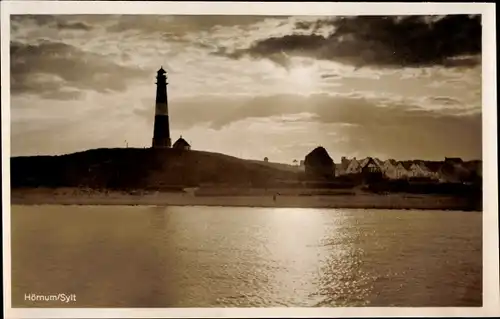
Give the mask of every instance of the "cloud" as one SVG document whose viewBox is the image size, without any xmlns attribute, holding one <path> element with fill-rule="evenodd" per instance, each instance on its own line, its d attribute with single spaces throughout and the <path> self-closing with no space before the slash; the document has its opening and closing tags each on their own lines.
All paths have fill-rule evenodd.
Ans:
<svg viewBox="0 0 500 319">
<path fill-rule="evenodd" d="M 77 91 L 90 90 L 101 92 L 117 92 L 126 90 L 129 83 L 135 79 L 141 78 L 150 74 L 138 68 L 116 64 L 105 56 L 81 50 L 74 46 L 60 42 L 43 41 L 38 44 L 25 44 L 13 41 L 11 45 L 11 90 L 13 94 L 20 94 L 27 93 L 36 94 L 54 99 L 67 99 L 78 95 Z"/>
<path fill-rule="evenodd" d="M 11 23 L 14 24 L 25 24 L 28 22 L 32 22 L 40 26 L 46 25 L 51 23 L 55 21 L 56 16 L 52 15 L 31 15 L 28 14 L 24 15 L 11 15 Z"/>
<path fill-rule="evenodd" d="M 12 24 L 16 29 L 20 25 L 25 24 L 32 23 L 40 27 L 53 27 L 59 30 L 74 30 L 89 31 L 93 29 L 91 25 L 86 23 L 83 21 L 76 21 L 80 19 L 84 19 L 84 16 L 72 15 L 12 15 L 11 18 Z"/>
<path fill-rule="evenodd" d="M 82 22 L 78 22 L 70 23 L 71 22 L 58 21 L 57 24 L 57 28 L 60 29 L 66 29 L 79 30 L 83 30 L 87 31 L 92 29 L 91 26 L 88 25 Z"/>
<path fill-rule="evenodd" d="M 395 158 L 457 156 L 481 157 L 481 62 L 473 46 L 480 38 L 473 35 L 475 17 L 459 16 L 464 21 L 446 35 L 434 35 L 450 17 L 394 17 L 352 17 L 343 22 L 338 18 L 302 17 L 274 17 L 158 16 L 61 15 L 57 16 L 26 17 L 12 24 L 11 63 L 13 150 L 18 154 L 35 154 L 68 152 L 83 148 L 124 146 L 124 140 L 139 147 L 150 146 L 154 113 L 154 74 L 161 63 L 169 72 L 169 95 L 172 139 L 181 134 L 192 140 L 196 149 L 218 151 L 240 156 L 239 150 L 261 157 L 284 158 L 301 157 L 320 143 L 335 155 L 368 155 L 385 154 Z M 78 123 L 67 125 L 68 118 L 78 118 Z M 394 54 L 389 49 L 395 47 L 405 51 Z M 47 143 L 57 140 L 63 134 L 66 140 L 56 143 Z M 218 57 L 207 53 L 218 49 Z M 406 55 L 406 41 L 412 50 Z"/>
<path fill-rule="evenodd" d="M 199 96 L 191 98 L 182 98 L 171 101 L 170 106 L 170 113 L 173 120 L 172 125 L 185 128 L 204 123 L 208 123 L 212 129 L 221 129 L 235 122 L 251 119 L 267 118 L 275 116 L 288 116 L 306 113 L 311 114 L 310 121 L 331 124 L 346 124 L 366 127 L 397 126 L 401 127 L 418 123 L 439 123 L 440 120 L 453 121 L 457 119 L 462 119 L 463 109 L 445 109 L 441 112 L 437 110 L 427 109 L 420 105 L 406 105 L 401 102 L 383 98 L 367 98 L 353 94 L 343 95 L 314 94 L 309 96 L 286 94 L 279 95 L 237 97 L 211 96 Z M 153 101 L 146 101 L 142 108 L 136 110 L 137 114 L 146 116 L 148 121 L 153 121 L 152 110 Z M 452 103 L 453 99 L 442 97 L 428 97 L 420 101 L 437 100 L 443 103 Z M 473 114 L 480 114 L 480 109 Z"/>
<path fill-rule="evenodd" d="M 157 33 L 164 33 L 165 36 L 177 37 L 181 37 L 190 32 L 209 31 L 218 27 L 244 26 L 251 25 L 273 17 L 262 16 L 226 15 L 118 15 L 109 20 L 112 22 L 107 26 L 107 30 L 113 32 L 121 32 L 135 30 L 146 34 Z"/>
<path fill-rule="evenodd" d="M 433 97 L 428 98 L 432 101 L 445 104 L 446 105 L 461 105 L 461 103 L 458 99 L 450 97 L 442 96 L 436 96 L 434 97 Z"/>
<path fill-rule="evenodd" d="M 271 37 L 256 41 L 248 47 L 242 49 L 220 48 L 214 53 L 236 59 L 247 56 L 259 59 L 265 58 L 272 59 L 284 53 L 296 56 L 305 56 L 323 60 L 330 60 L 357 66 L 377 66 L 388 67 L 441 65 L 449 67 L 461 66 L 466 67 L 477 65 L 481 60 L 477 57 L 481 52 L 481 23 L 480 16 L 456 15 L 432 18 L 425 16 L 367 16 L 339 17 L 327 19 L 321 19 L 315 22 L 304 21 L 296 23 L 296 30 L 303 30 L 309 28 L 310 34 L 296 33 L 275 37 Z M 317 30 L 328 26 L 335 30 L 326 36 L 317 34 Z"/>
<path fill-rule="evenodd" d="M 390 157 L 403 158 L 420 158 L 437 159 L 445 155 L 450 156 L 455 155 L 470 158 L 481 158 L 481 110 L 465 113 L 448 109 L 442 111 L 430 110 L 414 105 L 406 105 L 391 101 L 364 98 L 360 96 L 334 96 L 323 94 L 303 96 L 289 94 L 241 98 L 217 96 L 178 99 L 171 101 L 170 108 L 171 127 L 178 132 L 189 131 L 201 126 L 224 134 L 239 128 L 257 140 L 283 134 L 293 139 L 293 143 L 285 138 L 273 138 L 280 149 L 291 143 L 302 152 L 308 151 L 311 143 L 323 144 L 336 154 L 340 153 L 350 155 L 367 156 L 377 154 L 386 154 Z M 144 103 L 144 107 L 136 110 L 135 114 L 146 120 L 148 126 L 152 125 L 154 117 L 152 103 Z M 451 98 L 437 96 L 423 99 L 423 101 L 436 99 L 440 101 L 452 102 Z M 261 130 L 270 131 L 265 134 Z"/>
<path fill-rule="evenodd" d="M 482 128 L 480 111 L 465 113 L 440 112 L 394 103 L 385 103 L 356 96 L 331 96 L 320 94 L 310 96 L 280 95 L 242 99 L 208 97 L 195 99 L 181 99 L 172 101 L 170 116 L 172 131 L 187 133 L 203 126 L 213 136 L 237 135 L 246 140 L 251 139 L 260 144 L 265 157 L 265 146 L 280 149 L 284 156 L 288 151 L 284 149 L 289 146 L 297 151 L 289 151 L 290 156 L 298 157 L 309 152 L 313 144 L 323 145 L 337 157 L 341 154 L 351 156 L 379 156 L 379 154 L 400 159 L 420 158 L 425 159 L 440 159 L 445 156 L 462 156 L 466 158 L 481 158 L 482 149 L 481 136 Z M 153 122 L 153 113 L 151 103 L 143 114 L 150 127 Z M 202 147 L 204 137 L 198 137 L 195 142 Z"/>
<path fill-rule="evenodd" d="M 280 115 L 310 113 L 309 121 L 302 120 L 305 130 L 301 139 L 298 135 L 297 140 L 316 140 L 327 146 L 336 153 L 368 155 L 375 154 L 387 154 L 399 158 L 432 158 L 444 154 L 453 154 L 470 158 L 481 158 L 481 111 L 464 115 L 426 110 L 415 106 L 407 106 L 396 104 L 389 104 L 383 107 L 375 100 L 371 100 L 360 97 L 317 95 L 302 97 L 290 95 L 261 98 L 255 98 L 224 114 L 220 114 L 212 123 L 212 127 L 222 130 L 229 125 L 242 126 L 244 121 L 253 121 L 257 118 L 267 118 Z M 336 132 L 336 137 L 329 139 L 325 132 Z M 268 124 L 270 131 L 282 121 Z M 307 137 L 310 133 L 314 138 Z M 320 129 L 313 129 L 319 125 Z"/>
</svg>

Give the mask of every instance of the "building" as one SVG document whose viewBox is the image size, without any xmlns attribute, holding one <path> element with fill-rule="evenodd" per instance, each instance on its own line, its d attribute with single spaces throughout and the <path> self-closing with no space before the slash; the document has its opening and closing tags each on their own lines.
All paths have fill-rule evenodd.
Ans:
<svg viewBox="0 0 500 319">
<path fill-rule="evenodd" d="M 191 149 L 191 145 L 184 139 L 183 139 L 181 135 L 180 138 L 173 144 L 173 148 L 176 149 L 185 150 L 189 150 Z"/>
<path fill-rule="evenodd" d="M 441 168 L 443 164 L 443 162 L 437 161 L 426 161 L 426 166 L 428 169 L 430 173 L 431 178 L 438 181 L 441 180 Z"/>
<path fill-rule="evenodd" d="M 336 165 L 336 175 L 342 175 L 346 174 L 347 169 L 350 163 L 350 160 L 346 158 L 348 157 L 343 156 L 342 155 L 340 164 Z"/>
<path fill-rule="evenodd" d="M 472 173 L 470 174 L 472 174 L 478 177 L 482 177 L 482 161 L 478 160 L 472 160 L 474 161 L 464 162 L 464 167 Z"/>
<path fill-rule="evenodd" d="M 414 176 L 414 172 L 410 169 L 413 163 L 412 161 L 407 160 L 405 161 L 400 161 L 401 164 L 405 170 L 405 174 L 403 174 L 402 178 L 404 178 L 408 179 Z"/>
<path fill-rule="evenodd" d="M 461 159 L 449 158 L 445 158 L 444 162 L 441 166 L 439 172 L 439 177 L 440 182 L 451 183 L 459 183 L 468 179 L 471 174 L 469 170 L 465 167 L 464 163 Z"/>
<path fill-rule="evenodd" d="M 368 156 L 367 160 L 363 161 L 363 165 L 361 169 L 361 172 L 364 174 L 369 174 L 374 173 L 381 174 L 382 172 L 382 170 L 378 163 L 372 158 Z"/>
<path fill-rule="evenodd" d="M 432 179 L 436 177 L 423 161 L 414 161 L 411 165 L 409 169 L 411 173 L 411 177 L 420 178 L 430 178 Z"/>
<path fill-rule="evenodd" d="M 445 157 L 445 163 L 456 164 L 462 164 L 463 162 L 464 161 L 460 158 L 449 157 Z"/>
<path fill-rule="evenodd" d="M 325 148 L 319 146 L 305 156 L 304 162 L 306 174 L 314 178 L 326 179 L 331 178 L 335 176 L 334 161 L 329 155 Z"/>
<path fill-rule="evenodd" d="M 369 183 L 378 181 L 382 179 L 383 177 L 382 170 L 378 163 L 373 159 L 373 158 L 369 157 L 367 159 L 362 161 L 363 163 L 362 167 L 361 168 L 361 173 L 364 181 Z"/>
<path fill-rule="evenodd" d="M 386 171 L 385 174 L 388 177 L 392 179 L 404 179 L 409 177 L 408 169 L 405 166 L 402 162 L 399 161 L 394 164 L 392 169 L 390 171 Z"/>
<path fill-rule="evenodd" d="M 386 177 L 391 178 L 392 178 L 393 175 L 395 175 L 394 171 L 395 171 L 397 163 L 397 161 L 393 159 L 389 159 L 385 161 L 384 161 L 381 167 L 383 173 Z"/>
<path fill-rule="evenodd" d="M 346 170 L 345 169 L 345 174 L 357 174 L 361 172 L 361 166 L 355 156 L 350 162 Z"/>
<path fill-rule="evenodd" d="M 380 159 L 375 157 L 374 159 L 373 157 L 373 159 L 378 166 L 382 169 L 383 165 L 384 165 L 384 161 Z"/>
<path fill-rule="evenodd" d="M 168 105 L 167 84 L 168 86 L 166 72 L 162 67 L 157 71 L 156 94 L 155 113 L 154 128 L 152 144 L 152 148 L 170 148 L 171 144 L 169 124 Z"/>
</svg>

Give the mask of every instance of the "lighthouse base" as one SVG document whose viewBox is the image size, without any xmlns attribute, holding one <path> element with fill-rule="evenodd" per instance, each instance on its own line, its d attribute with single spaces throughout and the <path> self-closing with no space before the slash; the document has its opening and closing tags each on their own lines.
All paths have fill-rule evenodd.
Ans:
<svg viewBox="0 0 500 319">
<path fill-rule="evenodd" d="M 169 125 L 169 119 L 168 115 L 156 115 L 155 118 L 154 128 L 154 132 L 152 142 L 152 148 L 171 148 L 171 143 Z"/>
<path fill-rule="evenodd" d="M 166 139 L 154 139 L 153 137 L 152 143 L 152 147 L 155 148 L 170 148 L 171 146 L 171 140 L 170 138 Z"/>
</svg>

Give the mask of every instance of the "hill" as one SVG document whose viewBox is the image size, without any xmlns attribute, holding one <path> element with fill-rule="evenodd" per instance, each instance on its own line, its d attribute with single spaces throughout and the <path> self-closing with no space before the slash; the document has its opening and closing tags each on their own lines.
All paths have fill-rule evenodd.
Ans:
<svg viewBox="0 0 500 319">
<path fill-rule="evenodd" d="M 300 168 L 297 166 L 292 165 L 288 164 L 273 162 L 268 162 L 260 160 L 250 160 L 252 159 L 246 161 L 263 165 L 274 168 L 279 170 L 283 170 L 289 172 L 300 172 Z"/>
<path fill-rule="evenodd" d="M 294 172 L 276 168 L 271 166 L 222 154 L 200 151 L 186 151 L 175 149 L 155 149 L 118 148 L 114 149 L 97 149 L 57 156 L 38 156 L 16 157 L 11 158 L 11 188 L 30 187 L 81 187 L 118 189 L 151 188 L 161 189 L 198 186 L 205 184 L 242 186 L 264 186 L 283 181 L 297 181 L 299 175 Z"/>
</svg>

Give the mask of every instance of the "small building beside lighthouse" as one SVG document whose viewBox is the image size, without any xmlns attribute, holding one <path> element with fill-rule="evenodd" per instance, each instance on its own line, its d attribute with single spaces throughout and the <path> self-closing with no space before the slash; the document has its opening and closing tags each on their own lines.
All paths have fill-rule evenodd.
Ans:
<svg viewBox="0 0 500 319">
<path fill-rule="evenodd" d="M 190 145 L 181 135 L 180 138 L 173 144 L 173 148 L 175 149 L 186 150 L 190 150 L 191 146 Z"/>
<path fill-rule="evenodd" d="M 170 148 L 171 146 L 170 132 L 169 121 L 168 109 L 167 80 L 167 72 L 161 67 L 157 72 L 155 113 L 154 128 L 152 144 L 152 148 Z"/>
</svg>

